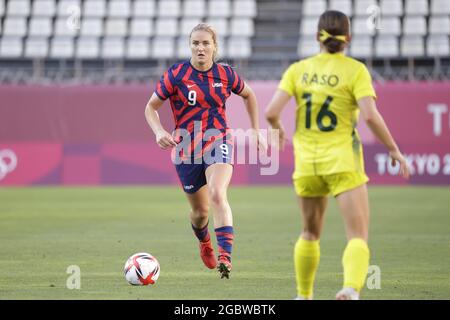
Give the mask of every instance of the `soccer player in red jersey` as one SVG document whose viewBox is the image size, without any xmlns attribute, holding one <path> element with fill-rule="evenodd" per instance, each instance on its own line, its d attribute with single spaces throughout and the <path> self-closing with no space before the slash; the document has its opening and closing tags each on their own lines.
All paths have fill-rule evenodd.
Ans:
<svg viewBox="0 0 450 320">
<path fill-rule="evenodd" d="M 259 127 L 257 99 L 253 91 L 232 68 L 215 62 L 218 48 L 217 36 L 213 28 L 207 24 L 201 23 L 191 31 L 190 40 L 191 57 L 189 61 L 174 64 L 164 73 L 146 107 L 145 113 L 147 121 L 156 136 L 156 141 L 162 149 L 175 149 L 175 159 L 179 154 L 183 161 L 175 164 L 176 170 L 191 207 L 190 218 L 193 230 L 200 243 L 200 254 L 204 264 L 210 269 L 217 268 L 222 278 L 228 278 L 232 267 L 231 256 L 234 236 L 232 214 L 227 198 L 227 189 L 232 176 L 233 139 L 227 124 L 225 102 L 232 92 L 242 97 L 250 119 L 253 132 L 258 142 L 258 147 L 265 148 L 265 141 L 258 133 Z M 169 99 L 175 122 L 175 132 L 173 136 L 161 126 L 157 111 L 163 104 L 166 99 Z M 219 253 L 217 262 L 208 229 L 210 204 L 214 212 L 214 225 Z M 198 139 L 198 133 L 203 134 L 207 132 L 214 132 L 209 139 Z M 184 143 L 187 137 L 189 149 L 178 150 L 179 144 Z M 188 132 L 184 136 L 178 132 Z"/>
</svg>

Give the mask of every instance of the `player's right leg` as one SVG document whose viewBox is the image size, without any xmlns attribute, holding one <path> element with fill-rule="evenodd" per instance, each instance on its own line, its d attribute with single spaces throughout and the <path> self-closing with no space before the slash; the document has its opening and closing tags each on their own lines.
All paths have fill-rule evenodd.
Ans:
<svg viewBox="0 0 450 320">
<path fill-rule="evenodd" d="M 327 196 L 328 190 L 320 177 L 303 177 L 294 180 L 294 186 L 298 196 L 298 202 L 302 213 L 303 229 L 301 235 L 296 243 L 294 251 L 294 262 L 296 275 L 297 291 L 297 300 L 307 300 L 313 298 L 313 289 L 316 272 L 318 268 L 320 257 L 320 247 L 319 242 L 323 225 L 324 214 L 327 206 Z"/>
<path fill-rule="evenodd" d="M 191 207 L 190 218 L 193 231 L 199 241 L 200 255 L 203 262 L 208 268 L 213 269 L 217 266 L 217 260 L 214 253 L 208 228 L 208 217 L 209 207 L 208 190 L 206 185 L 205 185 L 194 193 L 187 193 L 187 197 Z"/>
<path fill-rule="evenodd" d="M 208 215 L 209 207 L 208 190 L 206 186 L 206 180 L 202 164 L 188 163 L 175 164 L 177 173 L 191 207 L 190 217 L 192 228 L 199 241 L 200 253 L 202 261 L 208 268 L 212 269 L 217 266 L 217 262 L 211 242 L 208 227 Z"/>
</svg>

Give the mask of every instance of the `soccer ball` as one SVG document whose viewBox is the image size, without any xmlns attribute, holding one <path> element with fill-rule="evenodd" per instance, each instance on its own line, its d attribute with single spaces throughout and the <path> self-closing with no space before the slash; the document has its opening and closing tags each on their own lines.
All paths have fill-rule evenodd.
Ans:
<svg viewBox="0 0 450 320">
<path fill-rule="evenodd" d="M 160 267 L 159 263 L 155 257 L 148 253 L 136 253 L 129 258 L 125 264 L 124 271 L 125 277 L 128 282 L 132 285 L 137 285 L 137 286 L 153 284 L 156 282 L 160 274 Z"/>
</svg>

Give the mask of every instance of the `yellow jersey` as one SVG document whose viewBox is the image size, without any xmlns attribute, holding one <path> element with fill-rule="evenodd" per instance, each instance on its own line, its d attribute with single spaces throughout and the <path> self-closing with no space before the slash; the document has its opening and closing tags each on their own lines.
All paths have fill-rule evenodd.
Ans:
<svg viewBox="0 0 450 320">
<path fill-rule="evenodd" d="M 360 139 L 356 129 L 359 113 L 357 102 L 360 98 L 368 96 L 376 98 L 370 74 L 364 64 L 341 53 L 321 53 L 319 54 L 292 64 L 285 72 L 279 84 L 280 89 L 295 97 L 297 105 L 296 112 L 296 128 L 293 140 L 295 159 L 295 171 L 293 175 L 293 179 L 302 176 L 326 175 L 343 172 L 364 172 L 364 163 Z"/>
</svg>

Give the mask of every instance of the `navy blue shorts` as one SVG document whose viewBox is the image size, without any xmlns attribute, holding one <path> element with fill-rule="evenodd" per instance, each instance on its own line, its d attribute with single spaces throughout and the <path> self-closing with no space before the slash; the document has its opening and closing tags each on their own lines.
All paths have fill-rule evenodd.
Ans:
<svg viewBox="0 0 450 320">
<path fill-rule="evenodd" d="M 205 172 L 210 165 L 217 163 L 224 163 L 233 164 L 233 144 L 229 142 L 219 145 L 219 148 L 213 149 L 207 157 L 205 156 L 201 159 L 192 159 L 188 162 L 175 165 L 178 176 L 185 192 L 191 194 L 197 192 L 202 187 L 207 184 Z M 216 151 L 220 150 L 218 154 L 216 156 Z"/>
</svg>

